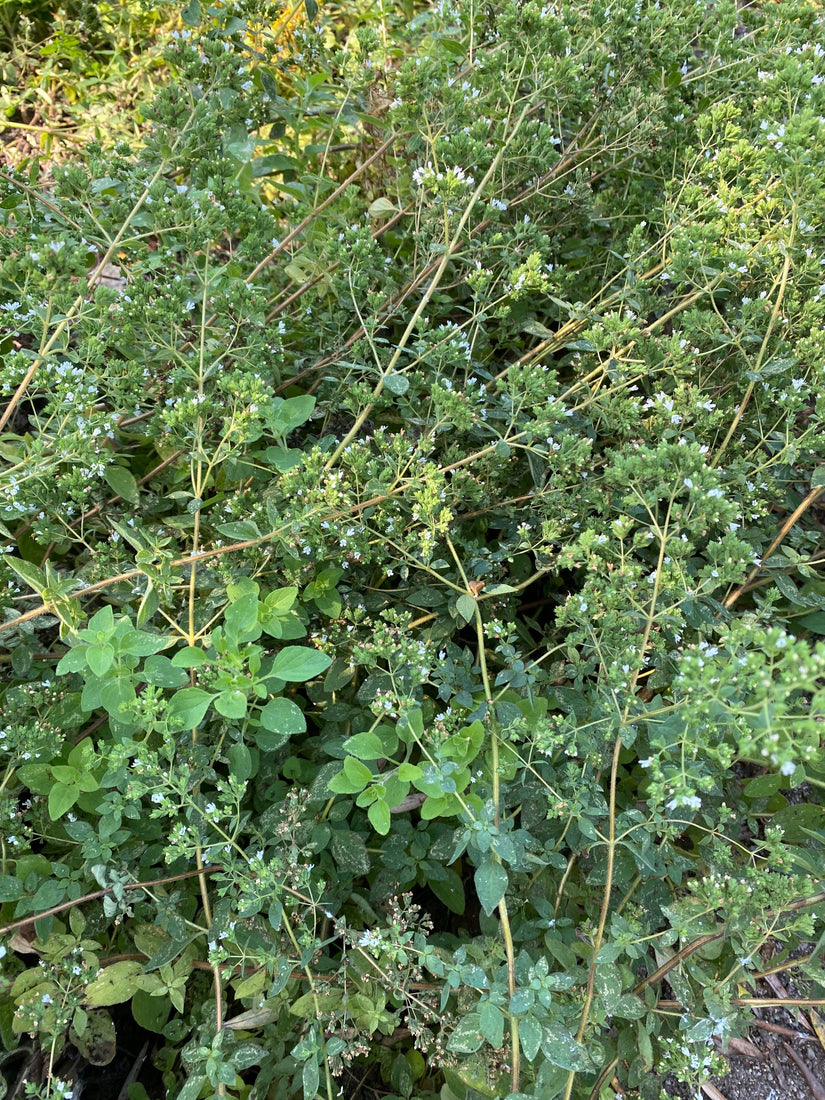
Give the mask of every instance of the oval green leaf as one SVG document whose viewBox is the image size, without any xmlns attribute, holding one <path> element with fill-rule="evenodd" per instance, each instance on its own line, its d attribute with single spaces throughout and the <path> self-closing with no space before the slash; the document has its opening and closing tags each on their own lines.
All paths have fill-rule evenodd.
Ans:
<svg viewBox="0 0 825 1100">
<path fill-rule="evenodd" d="M 331 665 L 332 661 L 331 657 L 308 647 L 298 646 L 287 646 L 282 649 L 275 658 L 272 669 L 272 674 L 282 680 L 289 682 L 303 682 L 311 679 L 321 674 Z"/>
</svg>

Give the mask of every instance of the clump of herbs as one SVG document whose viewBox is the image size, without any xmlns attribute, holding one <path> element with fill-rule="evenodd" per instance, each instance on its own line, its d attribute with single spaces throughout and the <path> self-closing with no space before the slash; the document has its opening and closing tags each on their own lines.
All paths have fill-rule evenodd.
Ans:
<svg viewBox="0 0 825 1100">
<path fill-rule="evenodd" d="M 623 1090 L 656 1097 L 665 1071 L 697 1083 L 718 1066 L 709 1049 L 748 1029 L 746 986 L 821 934 L 825 586 L 820 578 L 825 269 L 821 240 L 825 80 L 821 17 L 815 5 L 651 4 L 441 4 L 415 16 L 406 31 L 378 19 L 341 36 L 339 19 L 309 6 L 301 19 L 255 2 L 208 7 L 192 0 L 165 54 L 174 77 L 145 108 L 145 138 L 93 145 L 43 178 L 35 160 L 0 176 L 0 307 L 3 317 L 0 506 L 4 721 L 0 734 L 1 1040 L 11 1052 L 32 1034 L 48 1058 L 43 1098 L 66 1095 L 60 1056 L 69 1043 L 91 1060 L 115 1054 L 111 1006 L 129 1001 L 134 1021 L 157 1035 L 164 1087 L 179 1098 L 345 1095 L 368 1069 L 392 1097 L 595 1099 Z M 801 966 L 821 983 L 816 951 Z"/>
</svg>

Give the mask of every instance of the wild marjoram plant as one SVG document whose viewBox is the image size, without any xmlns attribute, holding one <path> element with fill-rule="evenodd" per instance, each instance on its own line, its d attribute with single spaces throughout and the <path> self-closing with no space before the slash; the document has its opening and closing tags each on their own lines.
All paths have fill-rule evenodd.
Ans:
<svg viewBox="0 0 825 1100">
<path fill-rule="evenodd" d="M 167 55 L 175 77 L 146 111 L 147 135 L 136 147 L 96 145 L 46 179 L 32 162 L 2 176 L 2 389 L 3 678 L 0 1037 L 11 1052 L 31 1033 L 45 1054 L 39 1097 L 65 1096 L 62 1053 L 68 1043 L 98 1064 L 115 1055 L 114 1004 L 157 1037 L 155 1061 L 170 1096 L 280 1098 L 349 1095 L 364 1074 L 389 1096 L 451 1099 L 659 1097 L 665 1072 L 695 1083 L 721 1065 L 715 1046 L 747 1031 L 759 971 L 797 966 L 821 998 L 822 847 L 825 584 L 820 577 L 825 338 L 825 56 L 816 5 L 707 3 L 442 4 L 416 17 L 392 46 L 369 24 L 339 45 L 322 12 L 286 47 L 266 32 L 278 14 L 256 3 L 202 7 L 192 0 Z"/>
</svg>

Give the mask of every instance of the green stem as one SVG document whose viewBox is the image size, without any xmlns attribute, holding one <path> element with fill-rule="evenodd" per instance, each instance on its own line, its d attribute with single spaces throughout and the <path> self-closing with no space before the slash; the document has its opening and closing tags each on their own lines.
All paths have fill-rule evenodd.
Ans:
<svg viewBox="0 0 825 1100">
<path fill-rule="evenodd" d="M 496 721 L 492 706 L 492 693 L 486 658 L 483 621 L 476 595 L 472 590 L 462 563 L 449 536 L 446 541 L 464 583 L 467 593 L 476 599 L 475 620 L 478 648 L 478 658 L 484 691 L 490 735 L 492 782 L 492 795 L 495 811 L 495 825 L 499 828 L 501 819 L 500 806 L 501 795 L 499 771 L 499 741 Z M 515 951 L 506 896 L 497 904 L 507 963 L 508 989 L 511 999 L 516 992 L 515 965 Z M 511 1092 L 518 1092 L 520 1076 L 520 1050 L 518 1018 L 510 1013 L 510 1027 L 512 1051 L 511 1080 Z M 501 863 L 500 856 L 493 851 L 493 859 Z"/>
<path fill-rule="evenodd" d="M 498 170 L 508 148 L 517 135 L 528 112 L 529 107 L 525 107 L 481 181 L 474 191 L 458 223 L 452 240 L 447 246 L 432 279 L 408 323 L 383 374 L 374 388 L 372 398 L 357 417 L 350 431 L 346 434 L 325 464 L 324 470 L 328 471 L 335 466 L 344 450 L 357 436 L 373 410 L 375 402 L 383 391 L 385 377 L 393 372 L 406 347 L 419 321 L 441 281 L 449 263 L 460 247 L 462 231 L 489 181 Z"/>
</svg>

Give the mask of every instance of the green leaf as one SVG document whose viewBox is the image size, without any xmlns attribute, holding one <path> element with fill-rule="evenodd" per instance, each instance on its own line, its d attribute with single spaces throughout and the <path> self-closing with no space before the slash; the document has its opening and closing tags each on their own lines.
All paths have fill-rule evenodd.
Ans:
<svg viewBox="0 0 825 1100">
<path fill-rule="evenodd" d="M 134 994 L 131 1001 L 131 1009 L 133 1017 L 138 1025 L 146 1030 L 157 1034 L 161 1034 L 171 1012 L 172 1006 L 168 996 L 154 996 L 142 989 L 137 989 Z"/>
<path fill-rule="evenodd" d="M 181 13 L 181 18 L 183 22 L 189 26 L 198 27 L 201 21 L 201 8 L 199 0 L 189 0 L 189 2 L 183 9 Z M 180 1096 L 177 1100 L 183 1100 Z"/>
<path fill-rule="evenodd" d="M 110 465 L 104 472 L 104 478 L 114 492 L 118 496 L 129 503 L 135 505 L 139 504 L 139 492 L 137 482 L 131 473 L 124 467 L 117 465 Z"/>
<path fill-rule="evenodd" d="M 19 577 L 36 593 L 41 594 L 46 586 L 46 576 L 36 565 L 17 557 L 9 555 L 4 558 L 4 564 L 10 566 Z"/>
<path fill-rule="evenodd" d="M 279 956 L 275 973 L 268 991 L 268 997 L 273 998 L 279 994 L 285 987 L 293 972 L 293 966 L 291 960 L 287 957 L 283 956 Z"/>
<path fill-rule="evenodd" d="M 134 549 L 138 551 L 145 550 L 146 545 L 140 534 L 127 524 L 122 523 L 110 518 L 109 522 L 114 531 L 116 531 L 124 541 Z"/>
<path fill-rule="evenodd" d="M 221 534 L 235 541 L 254 541 L 262 538 L 261 532 L 254 522 L 246 520 L 217 525 L 217 531 Z"/>
<path fill-rule="evenodd" d="M 442 867 L 440 877 L 429 876 L 427 882 L 434 895 L 453 913 L 460 916 L 464 914 L 466 906 L 466 900 L 463 882 L 460 875 L 451 869 Z"/>
<path fill-rule="evenodd" d="M 336 830 L 333 834 L 330 844 L 330 850 L 337 864 L 342 870 L 359 875 L 367 874 L 370 868 L 371 861 L 364 842 L 360 835 L 348 830 Z"/>
<path fill-rule="evenodd" d="M 143 975 L 143 964 L 136 960 L 125 960 L 104 967 L 101 973 L 85 989 L 85 1003 L 94 1006 L 105 1006 L 122 1003 L 129 1000 L 136 990 L 138 978 Z"/>
<path fill-rule="evenodd" d="M 78 781 L 79 776 L 77 768 L 65 765 L 53 765 L 51 768 L 52 775 L 59 783 L 68 784 L 74 783 Z"/>
<path fill-rule="evenodd" d="M 115 632 L 114 614 L 111 605 L 107 604 L 95 613 L 89 621 L 88 625 L 82 636 L 87 637 L 89 641 L 98 642 L 109 638 Z M 97 637 L 98 633 L 102 637 Z"/>
<path fill-rule="evenodd" d="M 392 372 L 384 375 L 383 378 L 385 388 L 391 393 L 398 396 L 404 395 L 409 390 L 410 384 L 409 379 L 404 375 Z"/>
<path fill-rule="evenodd" d="M 825 611 L 816 611 L 797 617 L 792 620 L 794 626 L 800 626 L 817 634 L 821 634 L 825 635 Z"/>
<path fill-rule="evenodd" d="M 166 647 L 168 639 L 164 636 L 149 632 L 135 629 L 128 629 L 119 634 L 118 647 L 120 653 L 146 657 L 154 654 Z"/>
<path fill-rule="evenodd" d="M 480 1029 L 484 1039 L 496 1050 L 502 1046 L 504 1033 L 504 1015 L 498 1007 L 489 1001 L 485 1001 L 482 1005 L 480 1011 Z"/>
<path fill-rule="evenodd" d="M 246 694 L 238 689 L 228 689 L 221 692 L 214 701 L 215 709 L 224 717 L 234 720 L 240 720 L 246 716 L 248 703 Z"/>
<path fill-rule="evenodd" d="M 484 1041 L 481 1031 L 481 1021 L 480 1014 L 476 1012 L 470 1012 L 459 1021 L 447 1042 L 447 1050 L 459 1054 L 470 1054 L 479 1050 Z"/>
<path fill-rule="evenodd" d="M 58 782 L 54 785 L 49 793 L 48 802 L 49 815 L 52 821 L 56 821 L 66 813 L 75 803 L 80 794 L 80 786 L 76 783 L 66 784 Z"/>
<path fill-rule="evenodd" d="M 5 875 L 0 875 L 0 903 L 6 902 L 15 901 L 23 894 L 24 890 L 23 883 L 13 876 Z"/>
<path fill-rule="evenodd" d="M 140 674 L 147 683 L 158 687 L 169 688 L 178 688 L 183 687 L 190 681 L 185 669 L 175 666 L 169 658 L 161 655 L 152 655 L 146 660 Z"/>
<path fill-rule="evenodd" d="M 260 730 L 256 732 L 256 739 L 261 749 L 270 750 L 280 747 L 291 736 L 304 732 L 307 727 L 303 712 L 293 701 L 283 697 L 278 697 L 269 701 L 260 713 L 259 720 L 264 730 L 277 737 L 268 737 Z"/>
<path fill-rule="evenodd" d="M 249 592 L 230 603 L 225 612 L 224 619 L 225 634 L 239 643 L 255 640 L 260 637 L 262 629 L 258 619 L 258 612 L 259 606 L 257 593 Z"/>
<path fill-rule="evenodd" d="M 114 660 L 114 648 L 107 643 L 101 646 L 91 646 L 86 649 L 85 653 L 88 666 L 93 673 L 99 677 L 103 677 L 112 665 Z"/>
<path fill-rule="evenodd" d="M 242 741 L 238 741 L 227 750 L 227 757 L 229 761 L 229 771 L 232 776 L 243 784 L 252 776 L 252 754 Z"/>
<path fill-rule="evenodd" d="M 380 738 L 373 732 L 363 732 L 348 738 L 344 743 L 343 747 L 351 755 L 361 760 L 376 760 L 384 758 L 387 754 Z"/>
<path fill-rule="evenodd" d="M 471 595 L 466 593 L 457 598 L 456 604 L 456 609 L 458 613 L 465 622 L 470 622 L 475 616 L 477 605 L 477 600 Z"/>
<path fill-rule="evenodd" d="M 315 597 L 314 602 L 317 608 L 324 614 L 332 618 L 336 618 L 340 615 L 343 604 L 341 596 L 335 588 L 331 591 Z"/>
<path fill-rule="evenodd" d="M 390 809 L 387 804 L 383 799 L 378 799 L 369 806 L 368 811 L 368 817 L 376 832 L 384 837 L 390 832 L 391 820 L 391 816 Z"/>
<path fill-rule="evenodd" d="M 542 1025 L 533 1015 L 527 1015 L 519 1021 L 519 1038 L 522 1050 L 526 1058 L 530 1063 L 534 1060 L 539 1050 L 543 1033 Z"/>
<path fill-rule="evenodd" d="M 197 1100 L 204 1086 L 207 1082 L 207 1077 L 201 1074 L 190 1076 L 177 1095 L 175 1100 Z M 193 0 L 194 4 L 198 0 Z"/>
<path fill-rule="evenodd" d="M 214 696 L 198 687 L 189 687 L 178 690 L 172 697 L 167 708 L 166 715 L 172 727 L 178 729 L 195 729 L 203 719 Z"/>
<path fill-rule="evenodd" d="M 268 1053 L 267 1048 L 258 1043 L 246 1042 L 237 1045 L 231 1052 L 231 1061 L 237 1072 L 242 1072 L 262 1062 Z"/>
<path fill-rule="evenodd" d="M 178 957 L 189 943 L 197 937 L 197 933 L 186 936 L 184 925 L 173 938 L 166 939 L 156 950 L 146 963 L 144 969 L 147 974 L 162 969 Z"/>
<path fill-rule="evenodd" d="M 278 434 L 286 435 L 306 422 L 310 417 L 316 405 L 316 397 L 309 395 L 300 395 L 282 401 L 275 411 Z"/>
<path fill-rule="evenodd" d="M 391 200 L 384 196 L 376 199 L 369 206 L 368 211 L 370 218 L 376 218 L 390 216 L 397 212 L 398 208 Z"/>
<path fill-rule="evenodd" d="M 304 6 L 308 21 L 313 23 L 316 18 L 318 13 L 318 5 L 316 0 L 304 0 Z"/>
<path fill-rule="evenodd" d="M 278 653 L 272 667 L 272 674 L 282 680 L 289 682 L 303 682 L 318 676 L 328 668 L 332 662 L 332 658 L 309 647 L 296 646 L 286 646 Z"/>
<path fill-rule="evenodd" d="M 187 668 L 197 667 L 204 663 L 208 660 L 207 655 L 201 648 L 193 646 L 188 646 L 175 653 L 170 662 L 176 667 Z"/>
<path fill-rule="evenodd" d="M 263 601 L 264 614 L 280 616 L 285 615 L 293 608 L 298 595 L 298 587 L 284 587 L 269 592 Z"/>
<path fill-rule="evenodd" d="M 567 1070 L 582 1072 L 592 1071 L 595 1067 L 593 1062 L 583 1045 L 577 1041 L 570 1030 L 558 1023 L 544 1024 L 541 1045 L 541 1050 L 549 1062 Z"/>
<path fill-rule="evenodd" d="M 773 573 L 771 578 L 782 595 L 792 603 L 798 606 L 802 605 L 803 601 L 800 596 L 797 587 L 791 578 L 787 575 L 783 573 Z"/>
<path fill-rule="evenodd" d="M 112 718 L 120 718 L 124 708 L 132 703 L 136 697 L 134 686 L 130 679 L 124 676 L 120 676 L 116 678 L 104 681 L 100 691 L 100 701 Z"/>
<path fill-rule="evenodd" d="M 801 844 L 808 840 L 810 833 L 819 836 L 823 826 L 823 806 L 808 802 L 786 805 L 774 813 L 770 820 L 771 825 L 782 829 L 786 844 Z"/>
<path fill-rule="evenodd" d="M 355 794 L 363 791 L 366 784 L 360 779 L 353 780 L 349 778 L 343 770 L 331 777 L 327 785 L 329 791 L 335 794 Z"/>
<path fill-rule="evenodd" d="M 302 1073 L 302 1084 L 304 1100 L 314 1100 L 318 1091 L 319 1083 L 319 1069 L 317 1060 L 315 1056 L 311 1055 L 309 1059 L 304 1063 Z"/>
<path fill-rule="evenodd" d="M 75 1025 L 70 1032 L 70 1036 L 78 1051 L 89 1064 L 96 1066 L 106 1066 L 114 1060 L 117 1048 L 115 1026 L 110 1014 L 105 1009 L 92 1009 L 87 1013 L 83 1013 L 85 1019 L 82 1033 Z M 78 1009 L 78 1013 L 84 1010 Z"/>
<path fill-rule="evenodd" d="M 367 784 L 372 782 L 375 777 L 371 769 L 365 764 L 353 757 L 347 757 L 344 762 L 344 773 L 351 782 L 360 782 L 362 787 Z"/>
<path fill-rule="evenodd" d="M 73 672 L 78 672 L 87 667 L 86 651 L 86 647 L 82 645 L 78 645 L 65 653 L 59 662 L 56 669 L 57 675 L 62 675 Z"/>
<path fill-rule="evenodd" d="M 636 1032 L 636 1037 L 639 1053 L 642 1059 L 643 1064 L 646 1070 L 652 1068 L 654 1058 L 652 1042 L 651 1036 L 647 1026 L 647 1021 L 643 1022 L 641 1019 L 637 1021 Z"/>
<path fill-rule="evenodd" d="M 267 461 L 272 467 L 280 472 L 286 472 L 300 466 L 304 458 L 304 453 L 298 449 L 275 446 L 267 447 L 266 454 Z"/>
<path fill-rule="evenodd" d="M 603 963 L 596 967 L 595 971 L 594 982 L 606 1014 L 611 1015 L 621 995 L 623 986 L 621 975 L 616 966 L 608 963 Z"/>
<path fill-rule="evenodd" d="M 489 858 L 475 870 L 474 879 L 478 898 L 487 916 L 491 915 L 505 895 L 508 883 L 508 875 L 501 863 Z"/>
<path fill-rule="evenodd" d="M 64 900 L 66 893 L 66 886 L 63 880 L 49 879 L 39 885 L 31 901 L 32 912 L 41 912 L 59 904 Z M 18 866 L 18 872 L 22 872 Z"/>
<path fill-rule="evenodd" d="M 615 1006 L 613 1011 L 613 1015 L 623 1019 L 633 1020 L 639 1019 L 646 1014 L 647 1008 L 642 1000 L 637 996 L 631 993 L 625 993 L 620 997 Z"/>
<path fill-rule="evenodd" d="M 249 134 L 245 126 L 239 123 L 231 124 L 228 133 L 224 135 L 224 148 L 227 155 L 236 160 L 244 162 L 248 161 L 254 152 L 256 144 L 255 136 Z"/>
<path fill-rule="evenodd" d="M 752 778 L 744 782 L 744 792 L 747 798 L 769 797 L 777 792 L 788 781 L 778 772 L 774 772 Z"/>
<path fill-rule="evenodd" d="M 282 173 L 288 171 L 293 171 L 300 168 L 299 162 L 295 158 L 282 154 L 270 154 L 260 157 L 254 158 L 252 162 L 254 179 L 274 173 Z M 261 83 L 265 83 L 263 73 L 261 73 Z M 274 95 L 276 98 L 279 93 L 275 91 Z"/>
</svg>

